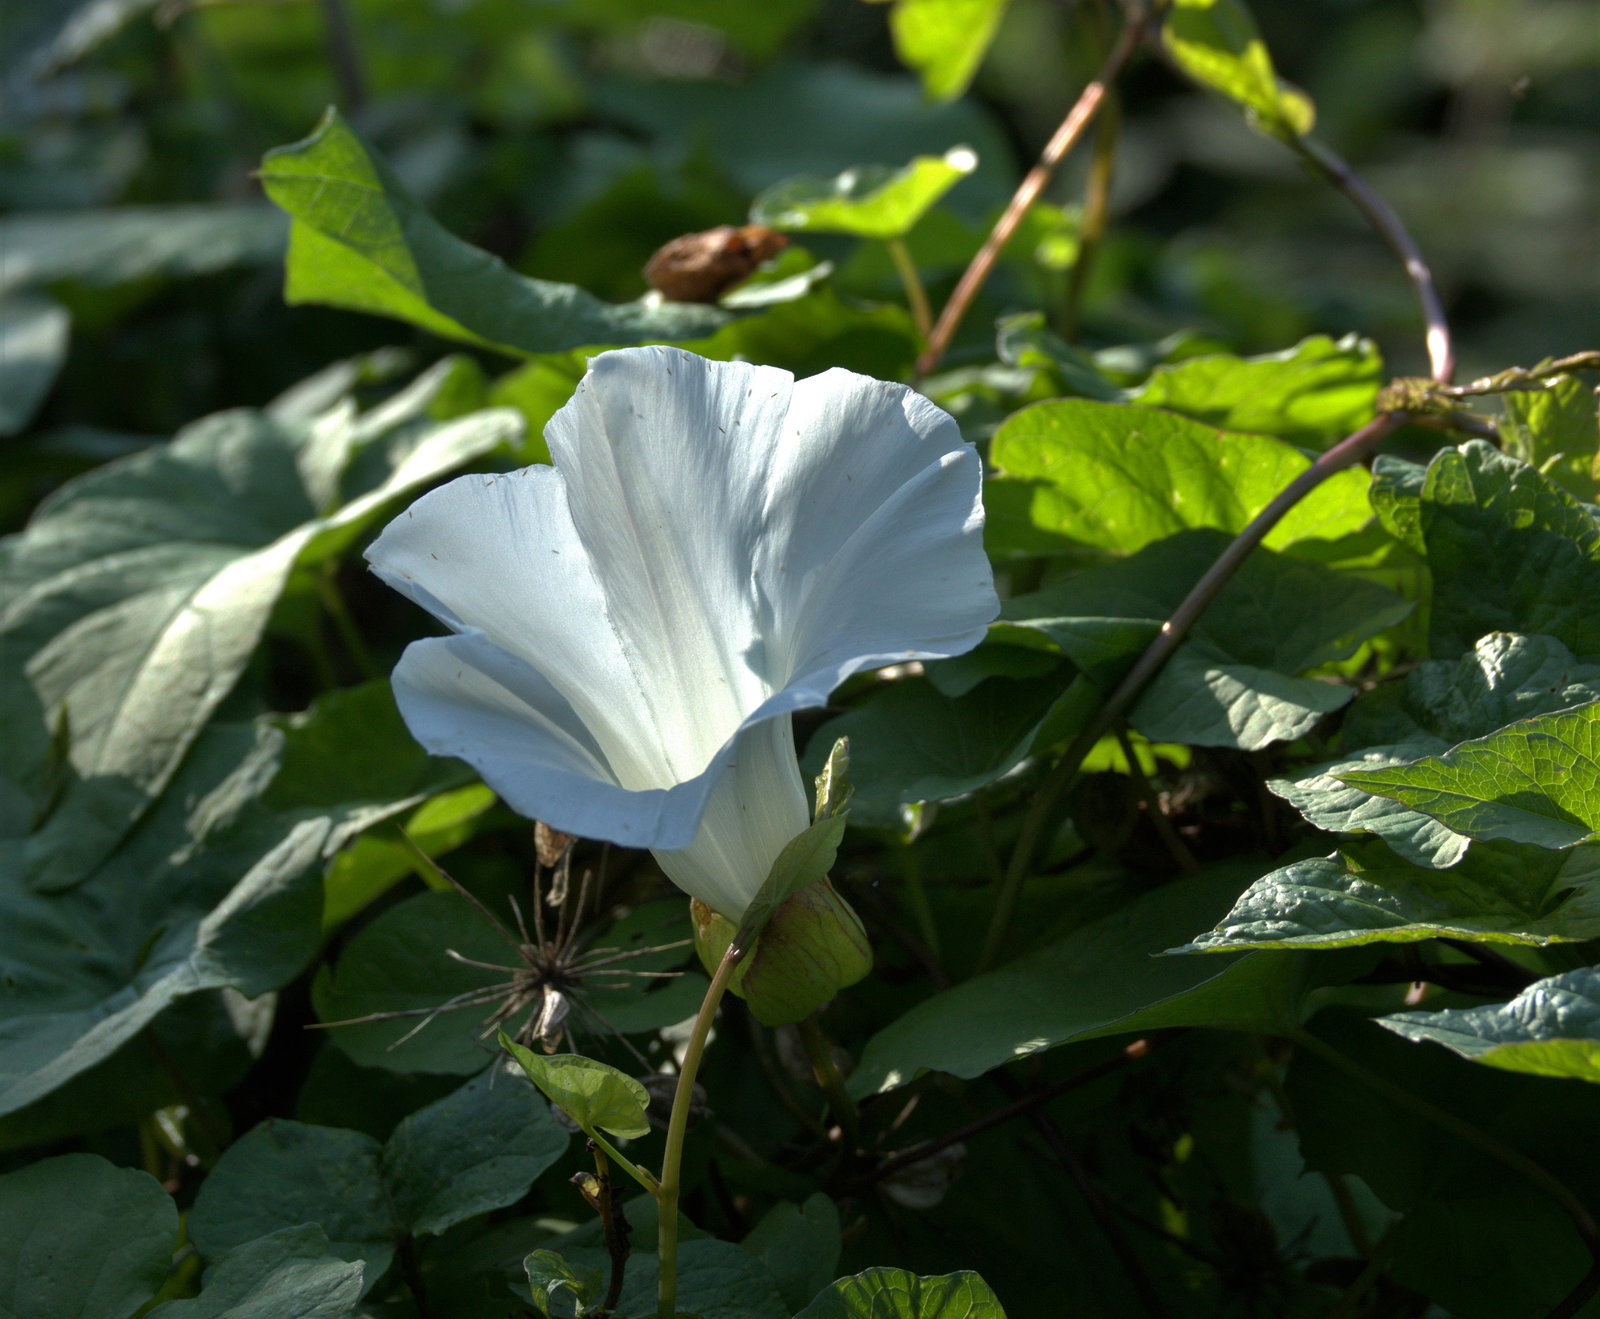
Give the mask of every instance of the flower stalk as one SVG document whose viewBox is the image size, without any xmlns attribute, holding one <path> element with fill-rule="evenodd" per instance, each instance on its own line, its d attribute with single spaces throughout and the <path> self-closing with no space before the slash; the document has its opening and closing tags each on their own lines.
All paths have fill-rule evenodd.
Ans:
<svg viewBox="0 0 1600 1319">
<path fill-rule="evenodd" d="M 683 1147 L 696 1078 L 714 1017 L 734 972 L 748 948 L 735 939 L 724 953 L 694 1022 L 681 1066 L 669 1121 L 661 1177 L 654 1191 L 658 1207 L 658 1313 L 659 1319 L 676 1319 L 678 1212 Z"/>
</svg>

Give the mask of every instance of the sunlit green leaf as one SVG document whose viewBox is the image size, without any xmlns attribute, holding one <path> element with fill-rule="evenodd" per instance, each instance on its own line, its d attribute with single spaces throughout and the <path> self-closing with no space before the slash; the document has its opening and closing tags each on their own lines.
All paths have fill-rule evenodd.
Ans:
<svg viewBox="0 0 1600 1319">
<path fill-rule="evenodd" d="M 1291 139 L 1309 132 L 1314 121 L 1314 108 L 1306 96 L 1280 82 L 1250 11 L 1241 0 L 1175 0 L 1162 17 L 1161 42 L 1180 68 L 1200 83 L 1241 105 L 1252 124 L 1274 136 Z"/>
<path fill-rule="evenodd" d="M 1554 378 L 1543 391 L 1512 391 L 1502 396 L 1504 411 L 1503 431 L 1508 451 L 1537 468 L 1581 500 L 1593 503 L 1600 485 L 1600 422 L 1597 418 L 1596 390 L 1580 377 L 1562 376 Z"/>
<path fill-rule="evenodd" d="M 1563 854 L 1508 844 L 1477 844 L 1447 870 L 1410 865 L 1378 843 L 1357 844 L 1331 856 L 1297 861 L 1257 880 L 1216 927 L 1174 951 L 1208 951 L 1250 948 L 1336 947 L 1382 942 L 1413 942 L 1433 938 L 1536 945 L 1600 937 L 1600 849 L 1586 848 Z"/>
<path fill-rule="evenodd" d="M 798 1315 L 795 1319 L 1006 1319 L 995 1293 L 978 1274 L 968 1271 L 933 1277 L 921 1277 L 900 1269 L 878 1267 L 835 1281 Z"/>
<path fill-rule="evenodd" d="M 292 216 L 286 297 L 291 303 L 312 302 L 395 317 L 442 336 L 523 356 L 589 345 L 614 345 L 702 336 L 724 322 L 728 315 L 712 307 L 651 302 L 606 305 L 577 286 L 532 279 L 510 270 L 503 262 L 449 234 L 410 197 L 382 159 L 370 150 L 332 109 L 310 138 L 267 154 L 260 172 L 268 196 Z"/>
<path fill-rule="evenodd" d="M 1397 1013 L 1378 1018 L 1378 1023 L 1410 1040 L 1436 1042 L 1471 1060 L 1510 1071 L 1581 1079 L 1600 1084 L 1600 969 L 1590 967 L 1540 980 L 1504 1003 L 1471 1008 Z"/>
<path fill-rule="evenodd" d="M 803 177 L 792 179 L 766 190 L 752 202 L 751 221 L 787 231 L 845 233 L 868 238 L 887 239 L 903 237 L 938 200 L 977 165 L 971 149 L 957 146 L 939 157 L 924 156 L 899 169 L 888 166 L 858 166 L 829 179 Z"/>
<path fill-rule="evenodd" d="M 153 1297 L 165 1278 L 178 1232 L 177 1206 L 154 1178 L 144 1172 L 116 1167 L 99 1155 L 74 1153 L 41 1160 L 0 1176 L 0 1311 L 10 1319 L 128 1319 Z"/>
<path fill-rule="evenodd" d="M 568 1293 L 577 1306 L 579 1315 L 593 1308 L 602 1296 L 605 1286 L 601 1270 L 590 1266 L 570 1263 L 553 1251 L 541 1249 L 531 1252 L 523 1262 L 532 1292 L 534 1305 L 546 1319 L 561 1311 L 552 1309 L 552 1301 L 562 1293 Z"/>
<path fill-rule="evenodd" d="M 1286 485 L 1308 467 L 1310 460 L 1285 442 L 1265 435 L 1231 433 L 1157 408 L 1064 398 L 1026 408 L 1006 420 L 992 440 L 991 458 L 1002 474 L 986 484 L 987 542 L 992 552 L 1031 554 L 1078 545 L 1116 554 L 1130 554 L 1152 541 L 1200 526 L 1238 532 Z M 1321 484 L 1278 523 L 1263 543 L 1280 550 L 1307 539 L 1333 540 L 1359 529 L 1371 516 L 1366 500 L 1367 475 L 1359 469 L 1340 473 Z"/>
<path fill-rule="evenodd" d="M 1452 866 L 1467 849 L 1468 839 L 1428 816 L 1385 796 L 1374 795 L 1341 779 L 1346 770 L 1388 769 L 1447 751 L 1452 744 L 1485 735 L 1517 720 L 1600 699 L 1600 665 L 1581 663 L 1556 639 L 1492 632 L 1456 661 L 1424 661 L 1400 684 L 1373 692 L 1353 705 L 1342 730 L 1346 745 L 1363 748 L 1312 770 L 1296 780 L 1268 780 L 1269 789 L 1293 803 L 1317 827 L 1338 832 L 1370 832 L 1384 838 L 1403 858 L 1434 867 Z"/>
<path fill-rule="evenodd" d="M 513 1042 L 502 1031 L 498 1041 L 546 1097 L 588 1132 L 598 1129 L 627 1139 L 647 1135 L 650 1129 L 646 1114 L 650 1100 L 642 1083 L 605 1063 L 575 1054 L 539 1055 Z"/>
<path fill-rule="evenodd" d="M 1346 770 L 1338 776 L 1345 782 L 1427 814 L 1454 831 L 1474 839 L 1502 839 L 1558 850 L 1593 840 L 1600 829 L 1600 705 L 1598 701 L 1568 711 L 1534 717 L 1414 763 L 1384 769 Z"/>
<path fill-rule="evenodd" d="M 1372 419 L 1377 391 L 1385 381 L 1381 358 L 1372 342 L 1352 336 L 1336 341 L 1325 336 L 1314 336 L 1282 352 L 1247 358 L 1224 355 L 1194 357 L 1170 366 L 1158 367 L 1146 383 L 1130 395 L 1134 403 L 1168 409 L 1228 431 L 1271 434 L 1300 446 L 1324 449 Z"/>
<path fill-rule="evenodd" d="M 960 95 L 969 85 L 991 43 L 1009 0 L 895 0 L 889 21 L 896 51 L 902 62 L 920 75 L 928 95 L 939 100 L 950 100 Z"/>
</svg>

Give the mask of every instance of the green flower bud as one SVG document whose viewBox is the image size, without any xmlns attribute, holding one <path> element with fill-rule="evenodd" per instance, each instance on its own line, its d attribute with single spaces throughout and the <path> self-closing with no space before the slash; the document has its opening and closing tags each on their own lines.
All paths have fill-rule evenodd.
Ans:
<svg viewBox="0 0 1600 1319">
<path fill-rule="evenodd" d="M 729 988 L 748 1002 L 757 1019 L 770 1027 L 799 1021 L 832 999 L 841 990 L 861 980 L 872 967 L 872 955 L 867 935 L 857 914 L 825 878 L 790 897 L 778 907 L 757 938 L 754 947 L 735 970 Z M 737 931 L 735 925 L 697 899 L 690 904 L 696 949 L 703 965 L 713 974 Z"/>
</svg>

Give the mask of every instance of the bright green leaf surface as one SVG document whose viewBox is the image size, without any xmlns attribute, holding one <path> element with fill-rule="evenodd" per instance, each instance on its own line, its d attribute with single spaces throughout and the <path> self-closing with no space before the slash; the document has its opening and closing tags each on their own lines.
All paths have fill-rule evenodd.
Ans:
<svg viewBox="0 0 1600 1319">
<path fill-rule="evenodd" d="M 646 1115 L 650 1096 L 638 1080 L 604 1063 L 575 1054 L 538 1055 L 508 1039 L 502 1031 L 499 1042 L 546 1097 L 588 1132 L 597 1129 L 623 1138 L 640 1138 L 651 1130 Z"/>
<path fill-rule="evenodd" d="M 312 136 L 302 142 L 269 152 L 260 171 L 268 196 L 292 216 L 286 297 L 290 303 L 313 302 L 395 317 L 439 335 L 521 356 L 591 345 L 616 345 L 708 335 L 728 317 L 711 307 L 643 301 L 625 305 L 606 304 L 576 286 L 531 279 L 509 269 L 502 261 L 454 237 L 418 206 L 379 157 L 372 153 L 333 110 Z"/>
<path fill-rule="evenodd" d="M 1505 1003 L 1473 1008 L 1391 1014 L 1377 1019 L 1379 1024 L 1410 1040 L 1437 1042 L 1466 1058 L 1510 1071 L 1581 1079 L 1600 1084 L 1600 969 L 1590 967 L 1547 978 L 1530 986 Z"/>
<path fill-rule="evenodd" d="M 152 1319 L 291 1319 L 337 1319 L 354 1311 L 362 1292 L 363 1263 L 331 1256 L 325 1232 L 315 1223 L 284 1228 L 241 1246 L 207 1270 L 199 1298 L 165 1303 L 152 1312 Z"/>
<path fill-rule="evenodd" d="M 1549 478 L 1480 440 L 1441 452 L 1429 466 L 1420 504 L 1420 525 L 1434 582 L 1430 637 L 1433 659 L 1449 659 L 1471 648 L 1479 637 L 1494 630 L 1556 637 L 1579 656 L 1600 656 L 1600 611 L 1592 604 L 1600 595 L 1600 527 L 1586 507 Z"/>
<path fill-rule="evenodd" d="M 790 1311 L 798 1311 L 834 1278 L 842 1246 L 839 1209 L 828 1196 L 819 1192 L 808 1197 L 803 1206 L 786 1201 L 776 1204 L 742 1242 L 741 1247 L 759 1257 L 771 1273 Z"/>
<path fill-rule="evenodd" d="M 190 426 L 169 444 L 99 468 L 55 493 L 24 532 L 0 544 L 0 583 L 7 602 L 0 614 L 0 689 L 19 728 L 2 753 L 19 781 L 40 783 L 49 728 L 68 734 L 68 777 L 28 847 L 34 882 L 43 889 L 69 888 L 100 863 L 167 784 L 187 749 L 245 668 L 293 566 L 340 549 L 390 504 L 507 441 L 518 428 L 513 413 L 492 411 L 437 425 L 426 410 L 452 377 L 443 364 L 364 418 L 342 397 L 310 417 L 296 410 L 298 395 L 265 412 L 225 412 Z"/>
<path fill-rule="evenodd" d="M 178 1229 L 177 1207 L 155 1179 L 144 1172 L 116 1167 L 98 1155 L 79 1153 L 44 1159 L 0 1177 L 0 1319 L 128 1319 L 155 1294 L 166 1276 Z"/>
<path fill-rule="evenodd" d="M 567 1149 L 569 1136 L 527 1084 L 491 1068 L 443 1099 L 407 1117 L 394 1131 L 383 1149 L 383 1175 L 397 1218 L 412 1233 L 436 1235 L 457 1223 L 516 1202 Z"/>
<path fill-rule="evenodd" d="M 1058 539 L 1060 549 L 1072 544 L 1128 555 L 1152 542 L 1188 529 L 1206 527 L 1237 533 L 1311 461 L 1293 447 L 1271 436 L 1228 432 L 1157 408 L 1064 398 L 1026 408 L 1004 421 L 992 441 L 991 458 L 1003 475 L 988 482 L 985 501 L 992 506 L 985 540 L 993 552 L 1040 552 L 1039 532 Z M 1333 540 L 1357 530 L 1372 516 L 1366 502 L 1367 474 L 1357 469 L 1340 473 L 1322 483 L 1275 526 L 1263 543 L 1281 549 L 1309 539 Z"/>
<path fill-rule="evenodd" d="M 957 147 L 938 157 L 922 156 L 901 168 L 871 165 L 858 166 L 829 179 L 803 177 L 791 179 L 765 191 L 751 204 L 751 222 L 789 231 L 845 233 L 867 238 L 888 239 L 903 237 L 941 197 L 976 167 L 976 158 L 969 148 Z"/>
<path fill-rule="evenodd" d="M 1546 390 L 1509 392 L 1502 397 L 1504 411 L 1503 432 L 1509 452 L 1548 475 L 1571 494 L 1593 504 L 1600 482 L 1597 453 L 1600 448 L 1600 426 L 1595 389 L 1579 377 L 1561 376 L 1551 380 Z"/>
<path fill-rule="evenodd" d="M 1242 0 L 1175 0 L 1163 17 L 1160 34 L 1164 46 L 1180 67 L 1197 81 L 1240 104 L 1253 124 L 1273 136 L 1295 138 L 1311 130 L 1315 111 L 1306 96 L 1280 83 L 1253 18 Z"/>
<path fill-rule="evenodd" d="M 1189 358 L 1177 364 L 1159 367 L 1131 397 L 1133 403 L 1170 410 L 1228 431 L 1271 434 L 1297 445 L 1323 450 L 1372 419 L 1377 391 L 1384 382 L 1382 361 L 1372 342 L 1352 336 L 1337 341 L 1319 334 L 1281 352 L 1250 358 L 1222 355 Z"/>
<path fill-rule="evenodd" d="M 564 1312 L 551 1307 L 556 1298 L 565 1294 L 587 1310 L 594 1308 L 604 1293 L 604 1275 L 600 1269 L 580 1264 L 571 1264 L 553 1251 L 540 1249 L 530 1253 L 523 1262 L 532 1292 L 535 1307 L 546 1317 Z"/>
<path fill-rule="evenodd" d="M 896 52 L 902 62 L 920 75 L 928 95 L 938 100 L 951 100 L 967 89 L 993 39 L 1009 0 L 896 0 L 889 21 Z"/>
<path fill-rule="evenodd" d="M 233 1143 L 204 1182 L 187 1221 L 189 1235 L 200 1252 L 213 1262 L 267 1235 L 310 1222 L 319 1225 L 328 1238 L 330 1252 L 341 1260 L 363 1262 L 362 1290 L 376 1283 L 393 1257 L 398 1225 L 388 1201 L 380 1169 L 382 1147 L 369 1135 L 344 1129 L 312 1126 L 284 1119 L 267 1119 Z"/>
<path fill-rule="evenodd" d="M 795 1319 L 1005 1319 L 1004 1312 L 991 1288 L 975 1273 L 967 1271 L 935 1277 L 921 1277 L 899 1269 L 879 1267 L 836 1281 L 813 1301 Z"/>
<path fill-rule="evenodd" d="M 1203 927 L 1231 902 L 1241 884 L 1237 873 L 1218 873 L 1168 886 L 1045 948 L 927 999 L 870 1040 L 849 1083 L 853 1094 L 864 1095 L 904 1085 L 928 1068 L 971 1078 L 1014 1059 L 1074 1040 L 1181 1025 L 1273 1030 L 1292 1022 L 1306 964 L 1289 953 L 1252 954 L 1219 965 L 1208 958 L 1163 958 L 1156 955 Z"/>
<path fill-rule="evenodd" d="M 30 298 L 0 301 L 0 436 L 15 434 L 26 426 L 53 384 L 66 357 L 70 319 L 67 309 L 45 299 Z"/>
<path fill-rule="evenodd" d="M 1344 782 L 1340 776 L 1347 771 L 1398 766 L 1445 749 L 1448 744 L 1438 738 L 1373 748 L 1315 768 L 1296 780 L 1274 779 L 1266 783 L 1271 792 L 1293 804 L 1309 822 L 1329 832 L 1368 833 L 1381 837 L 1402 859 L 1434 868 L 1451 867 L 1465 854 L 1470 841 L 1428 816 L 1383 796 L 1376 796 Z"/>
<path fill-rule="evenodd" d="M 1214 929 L 1173 951 L 1187 952 L 1260 948 L 1337 947 L 1380 942 L 1414 942 L 1435 937 L 1535 945 L 1600 937 L 1600 848 L 1557 853 L 1507 844 L 1477 844 L 1448 870 L 1408 864 L 1377 843 L 1353 846 L 1331 856 L 1298 861 L 1267 874 L 1250 887 Z"/>
<path fill-rule="evenodd" d="M 1547 848 L 1566 848 L 1591 840 L 1600 829 L 1600 701 L 1574 709 L 1527 719 L 1438 755 L 1388 769 L 1344 771 L 1339 777 L 1355 787 L 1393 799 L 1426 814 L 1455 831 L 1473 839 L 1502 839 Z"/>
</svg>

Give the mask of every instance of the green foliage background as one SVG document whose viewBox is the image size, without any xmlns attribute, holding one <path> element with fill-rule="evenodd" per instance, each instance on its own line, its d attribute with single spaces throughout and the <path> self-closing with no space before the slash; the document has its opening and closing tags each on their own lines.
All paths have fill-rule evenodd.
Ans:
<svg viewBox="0 0 1600 1319">
<path fill-rule="evenodd" d="M 924 388 L 986 453 L 987 539 L 1006 605 L 982 648 L 911 674 L 855 681 L 798 731 L 809 773 L 849 734 L 856 795 L 832 880 L 867 923 L 877 968 L 820 1018 L 849 1091 L 820 1089 L 799 1037 L 728 1003 L 703 1076 L 710 1110 L 687 1144 L 680 1306 L 707 1319 L 859 1316 L 1526 1316 L 1600 1314 L 1582 1279 L 1600 1255 L 1596 1080 L 1600 1080 L 1600 574 L 1593 364 L 1464 400 L 1424 399 L 1444 421 L 1397 429 L 1372 464 L 1333 475 L 1278 522 L 1074 776 L 1074 739 L 1234 536 L 1323 454 L 1386 407 L 1385 381 L 1427 374 L 1422 320 L 1402 270 L 1355 209 L 1289 149 L 1311 124 L 1403 217 L 1443 288 L 1463 380 L 1600 345 L 1600 29 L 1586 0 L 1265 5 L 1181 0 L 1015 236 Z M 911 379 L 925 342 L 907 266 L 936 310 L 1116 35 L 1117 6 L 1040 0 L 670 0 L 354 0 L 290 3 L 14 0 L 0 29 L 0 1122 L 0 1315 L 17 1319 L 498 1318 L 595 1306 L 610 1262 L 598 1223 L 568 1181 L 589 1159 L 522 1076 L 490 1068 L 483 995 L 512 951 L 430 857 L 503 921 L 541 870 L 535 836 L 460 765 L 429 760 L 400 725 L 384 675 L 425 623 L 360 569 L 360 546 L 412 496 L 449 475 L 545 460 L 540 432 L 599 346 L 672 340 L 709 356 Z M 681 977 L 587 985 L 580 1048 L 633 1073 L 663 1067 L 706 982 L 673 946 L 628 964 Z M 678 234 L 753 219 L 791 230 L 791 248 L 718 307 L 646 298 L 644 261 Z M 578 945 L 644 951 L 684 937 L 688 918 L 648 858 L 579 844 L 573 867 L 606 875 Z M 654 1201 L 628 1201 L 635 1234 L 618 1313 L 654 1313 Z M 659 1147 L 631 1087 L 618 1103 L 641 1162 Z"/>
</svg>

